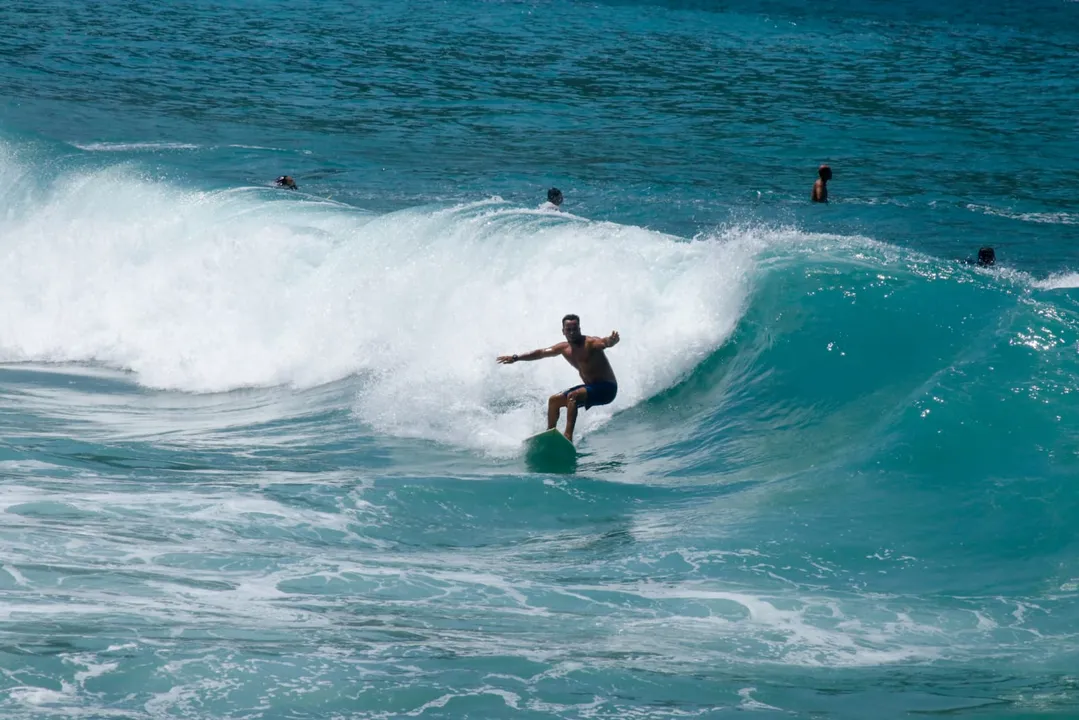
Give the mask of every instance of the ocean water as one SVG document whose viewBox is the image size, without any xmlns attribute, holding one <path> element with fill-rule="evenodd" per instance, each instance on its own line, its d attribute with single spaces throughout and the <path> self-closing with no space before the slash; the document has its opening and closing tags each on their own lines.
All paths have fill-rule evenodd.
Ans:
<svg viewBox="0 0 1079 720">
<path fill-rule="evenodd" d="M 527 0 L 16 2 L 0 6 L 0 716 L 7 718 L 702 718 L 1079 717 L 1079 3 L 1056 0 L 601 2 Z M 575 475 L 534 474 L 523 463 L 521 440 L 544 427 L 545 397 L 578 381 L 561 359 L 499 367 L 494 357 L 552 344 L 564 313 L 577 312 L 588 334 L 622 333 L 609 356 L 621 383 L 616 402 L 581 414 Z M 818 164 L 834 167 L 828 206 L 807 202 Z M 564 213 L 538 210 L 550 185 L 565 192 Z M 993 269 L 963 263 L 985 244 L 997 248 Z M 298 180 L 297 193 L 271 187 L 286 172 Z"/>
</svg>

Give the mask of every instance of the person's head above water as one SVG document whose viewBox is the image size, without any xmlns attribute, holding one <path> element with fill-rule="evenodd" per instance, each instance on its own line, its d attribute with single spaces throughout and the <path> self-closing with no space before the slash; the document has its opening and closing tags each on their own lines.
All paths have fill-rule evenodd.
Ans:
<svg viewBox="0 0 1079 720">
<path fill-rule="evenodd" d="M 829 165 L 823 163 L 818 170 L 818 174 L 820 178 L 825 181 L 828 181 L 832 179 L 832 171 Z"/>
<path fill-rule="evenodd" d="M 995 264 L 995 252 L 993 248 L 987 246 L 979 249 L 977 259 L 977 264 L 980 266 L 987 267 Z"/>
<path fill-rule="evenodd" d="M 552 187 L 548 191 L 547 196 L 548 202 L 549 202 L 556 206 L 562 205 L 563 199 L 563 193 L 557 188 Z"/>
<path fill-rule="evenodd" d="M 580 318 L 575 314 L 566 314 L 562 320 L 562 331 L 565 338 L 571 345 L 578 346 L 583 343 L 584 337 L 580 329 Z"/>
<path fill-rule="evenodd" d="M 284 175 L 277 178 L 273 183 L 277 186 L 295 190 L 299 188 L 292 177 L 287 175 Z"/>
</svg>

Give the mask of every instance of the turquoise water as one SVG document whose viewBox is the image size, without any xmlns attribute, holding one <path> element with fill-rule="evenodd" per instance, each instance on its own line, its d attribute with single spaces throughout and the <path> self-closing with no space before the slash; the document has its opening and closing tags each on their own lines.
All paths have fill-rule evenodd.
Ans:
<svg viewBox="0 0 1079 720">
<path fill-rule="evenodd" d="M 329 2 L 45 3 L 0 5 L 0 657 L 0 713 L 9 718 L 667 718 L 1070 717 L 1079 716 L 1079 211 L 1079 2 L 816 2 Z M 621 385 L 616 402 L 581 415 L 577 473 L 545 476 L 526 469 L 520 441 L 542 428 L 546 395 L 577 382 L 565 362 L 495 365 L 495 356 L 550 345 L 564 313 L 577 312 L 587 333 L 623 337 L 609 355 Z M 829 206 L 807 202 L 818 163 L 834 167 Z M 537 209 L 552 184 L 566 193 L 562 214 Z M 997 248 L 994 269 L 963 264 L 983 244 Z M 271 187 L 286 172 L 298 180 L 298 193 Z"/>
</svg>

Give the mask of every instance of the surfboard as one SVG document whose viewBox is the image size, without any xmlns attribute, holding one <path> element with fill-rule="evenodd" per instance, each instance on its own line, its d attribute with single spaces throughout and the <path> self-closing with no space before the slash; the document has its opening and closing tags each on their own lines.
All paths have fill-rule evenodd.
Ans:
<svg viewBox="0 0 1079 720">
<path fill-rule="evenodd" d="M 575 471 L 577 460 L 577 452 L 575 446 L 558 429 L 552 429 L 525 439 L 525 458 L 526 464 L 533 472 L 562 473 L 571 473 Z"/>
</svg>

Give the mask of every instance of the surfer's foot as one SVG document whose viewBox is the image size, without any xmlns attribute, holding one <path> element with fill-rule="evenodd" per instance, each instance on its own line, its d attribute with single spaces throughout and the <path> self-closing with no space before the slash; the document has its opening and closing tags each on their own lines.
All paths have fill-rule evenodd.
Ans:
<svg viewBox="0 0 1079 720">
<path fill-rule="evenodd" d="M 572 433 L 571 433 L 567 431 L 563 433 L 565 437 L 566 437 L 568 441 L 573 442 Z"/>
</svg>

